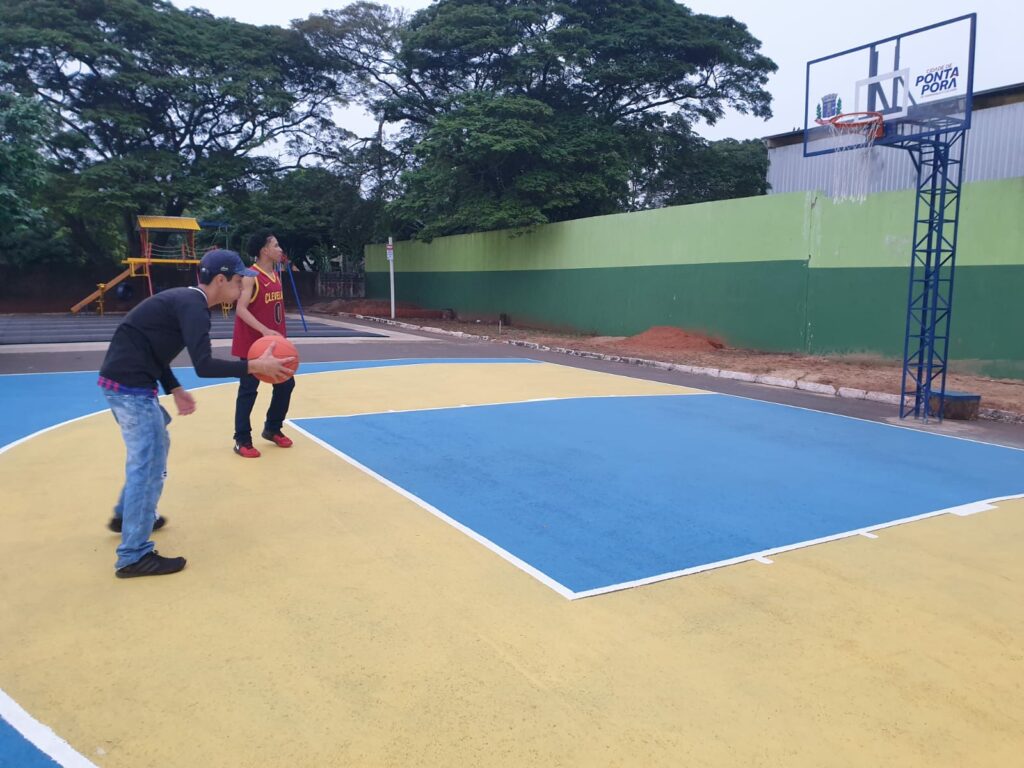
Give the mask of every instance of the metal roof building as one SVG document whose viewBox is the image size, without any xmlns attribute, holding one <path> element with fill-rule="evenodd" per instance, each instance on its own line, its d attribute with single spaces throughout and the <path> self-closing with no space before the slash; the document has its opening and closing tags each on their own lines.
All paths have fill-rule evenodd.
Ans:
<svg viewBox="0 0 1024 768">
<path fill-rule="evenodd" d="M 769 154 L 768 181 L 770 185 L 769 194 L 814 191 L 818 190 L 829 193 L 835 188 L 836 173 L 865 173 L 867 177 L 867 194 L 916 188 L 916 173 L 909 153 L 895 148 L 875 147 L 857 160 L 860 165 L 851 168 L 847 153 L 831 154 L 804 158 L 803 153 L 803 131 L 799 130 L 765 138 Z M 967 135 L 964 182 L 986 181 L 1024 176 L 1024 82 L 1015 85 L 974 93 L 972 123 Z"/>
</svg>

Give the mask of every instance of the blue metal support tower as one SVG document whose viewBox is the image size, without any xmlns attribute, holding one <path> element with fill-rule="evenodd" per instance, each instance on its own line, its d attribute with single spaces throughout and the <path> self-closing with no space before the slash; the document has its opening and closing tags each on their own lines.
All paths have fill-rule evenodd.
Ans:
<svg viewBox="0 0 1024 768">
<path fill-rule="evenodd" d="M 900 408 L 900 417 L 942 418 L 944 405 L 962 180 L 966 132 L 961 125 L 950 125 L 946 130 L 895 145 L 909 150 L 917 171 L 917 188 L 913 245 L 910 271 Z"/>
</svg>

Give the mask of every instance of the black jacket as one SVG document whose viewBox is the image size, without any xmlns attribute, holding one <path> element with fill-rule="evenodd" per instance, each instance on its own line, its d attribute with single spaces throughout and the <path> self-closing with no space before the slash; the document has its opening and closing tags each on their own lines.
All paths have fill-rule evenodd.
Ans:
<svg viewBox="0 0 1024 768">
<path fill-rule="evenodd" d="M 247 372 L 247 362 L 215 358 L 212 354 L 210 338 L 211 318 L 206 296 L 198 287 L 169 289 L 148 298 L 131 310 L 115 331 L 99 374 L 124 386 L 154 388 L 158 380 L 167 394 L 180 385 L 170 368 L 170 363 L 187 347 L 194 368 L 198 376 L 205 378 L 239 378 Z"/>
</svg>

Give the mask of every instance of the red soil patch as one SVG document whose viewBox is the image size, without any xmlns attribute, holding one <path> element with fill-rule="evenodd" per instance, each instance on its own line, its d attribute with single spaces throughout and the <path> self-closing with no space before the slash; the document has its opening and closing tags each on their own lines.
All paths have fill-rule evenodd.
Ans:
<svg viewBox="0 0 1024 768">
<path fill-rule="evenodd" d="M 645 350 L 713 350 L 722 349 L 726 346 L 720 341 L 709 336 L 669 326 L 655 326 L 642 333 L 621 341 L 618 345 L 628 349 Z"/>
</svg>

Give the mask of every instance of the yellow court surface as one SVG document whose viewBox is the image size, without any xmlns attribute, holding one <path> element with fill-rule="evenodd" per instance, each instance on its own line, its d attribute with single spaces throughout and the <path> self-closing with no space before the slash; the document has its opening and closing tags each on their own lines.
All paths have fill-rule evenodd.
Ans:
<svg viewBox="0 0 1024 768">
<path fill-rule="evenodd" d="M 263 458 L 245 461 L 230 451 L 234 384 L 197 389 L 197 414 L 173 419 L 169 474 L 160 508 L 170 524 L 153 535 L 161 554 L 188 556 L 186 571 L 170 577 L 120 581 L 112 575 L 117 537 L 104 527 L 123 478 L 124 448 L 113 418 L 105 411 L 40 432 L 0 453 L 4 514 L 0 515 L 0 690 L 87 761 L 105 768 L 173 767 L 476 766 L 900 766 L 1010 766 L 1024 754 L 1024 609 L 1024 500 L 1001 501 L 975 515 L 944 515 L 576 601 L 566 599 L 476 540 L 293 428 L 289 451 L 262 444 Z M 290 420 L 580 398 L 707 397 L 699 390 L 545 363 L 443 363 L 299 373 Z M 253 419 L 265 411 L 270 389 L 262 386 Z"/>
</svg>

